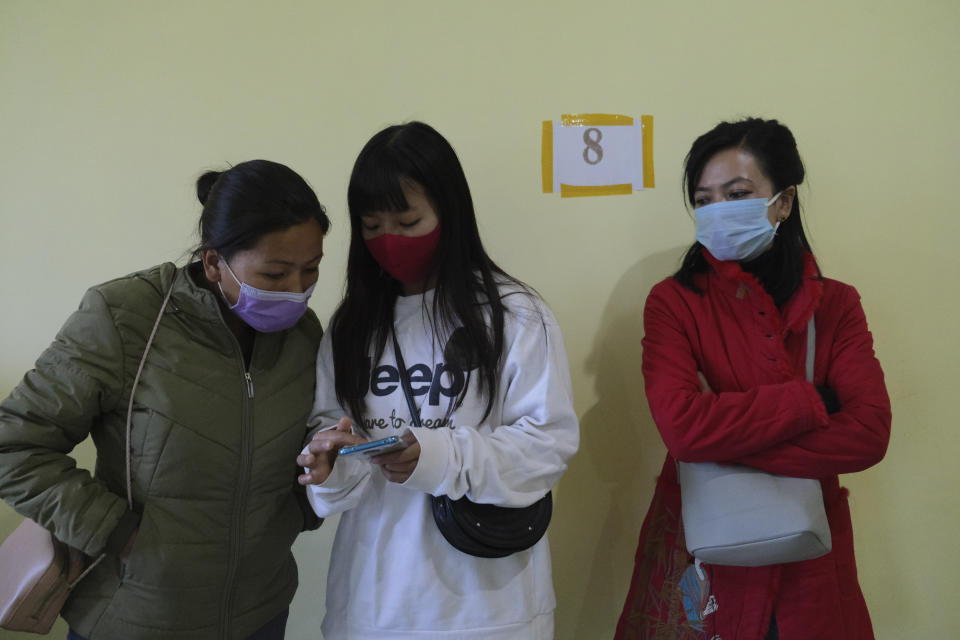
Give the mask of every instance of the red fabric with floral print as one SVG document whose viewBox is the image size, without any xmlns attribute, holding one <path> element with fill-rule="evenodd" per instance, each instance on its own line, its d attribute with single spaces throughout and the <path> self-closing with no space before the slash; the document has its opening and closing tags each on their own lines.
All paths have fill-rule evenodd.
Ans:
<svg viewBox="0 0 960 640">
<path fill-rule="evenodd" d="M 757 280 L 734 262 L 720 262 L 703 250 L 712 269 L 694 278 L 702 294 L 695 293 L 670 278 L 653 287 L 644 309 L 643 370 L 646 393 L 652 416 L 669 451 L 640 535 L 633 579 L 615 636 L 619 640 L 697 638 L 731 640 L 762 640 L 775 613 L 781 640 L 854 640 L 874 638 L 870 620 L 857 579 L 846 490 L 840 488 L 837 475 L 864 470 L 881 460 L 888 445 L 891 417 L 889 400 L 859 297 L 854 287 L 820 276 L 812 254 L 807 256 L 803 284 L 779 310 Z M 767 567 L 743 568 L 705 565 L 717 609 L 699 622 L 687 620 L 677 583 L 691 561 L 684 547 L 675 461 L 713 461 L 744 464 L 772 473 L 820 479 L 833 541 L 832 553 L 814 560 Z M 816 334 L 814 384 L 805 381 L 806 324 L 815 312 Z M 828 416 L 815 386 L 827 385 L 837 393 L 842 410 Z M 697 372 L 702 372 L 712 390 L 704 393 Z"/>
</svg>

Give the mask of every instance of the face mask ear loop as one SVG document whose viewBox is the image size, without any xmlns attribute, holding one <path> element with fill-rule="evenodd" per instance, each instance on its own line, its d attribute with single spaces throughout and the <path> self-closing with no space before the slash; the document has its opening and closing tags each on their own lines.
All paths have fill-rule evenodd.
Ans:
<svg viewBox="0 0 960 640">
<path fill-rule="evenodd" d="M 225 294 L 219 281 L 218 282 L 218 287 L 224 302 L 226 302 L 228 306 L 232 306 Z"/>
<path fill-rule="evenodd" d="M 766 207 L 768 208 L 774 204 L 780 197 L 784 193 L 785 189 L 779 192 L 766 202 Z M 777 232 L 782 221 L 778 216 L 777 222 L 773 225 L 775 230 Z"/>
<path fill-rule="evenodd" d="M 227 270 L 240 287 L 242 284 L 236 276 L 224 258 L 220 257 L 220 259 L 226 267 Z M 778 195 L 777 197 L 779 197 L 779 193 Z"/>
<path fill-rule="evenodd" d="M 228 272 L 233 278 L 242 289 L 242 284 L 233 272 L 229 265 L 226 261 L 222 256 L 218 256 L 220 260 L 225 265 Z M 236 304 L 231 304 L 225 293 L 222 288 L 221 282 L 219 280 L 217 283 L 223 300 L 227 303 L 228 307 L 233 308 Z M 239 297 L 238 302 L 239 304 Z"/>
</svg>

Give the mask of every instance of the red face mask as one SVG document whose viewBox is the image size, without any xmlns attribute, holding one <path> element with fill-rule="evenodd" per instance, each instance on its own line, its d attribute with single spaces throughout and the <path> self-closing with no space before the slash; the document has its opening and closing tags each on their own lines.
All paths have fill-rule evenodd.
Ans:
<svg viewBox="0 0 960 640">
<path fill-rule="evenodd" d="M 422 281 L 429 275 L 440 239 L 440 224 L 435 229 L 423 236 L 409 237 L 384 233 L 374 238 L 365 240 L 366 245 L 377 262 L 384 270 L 401 283 L 408 284 Z"/>
</svg>

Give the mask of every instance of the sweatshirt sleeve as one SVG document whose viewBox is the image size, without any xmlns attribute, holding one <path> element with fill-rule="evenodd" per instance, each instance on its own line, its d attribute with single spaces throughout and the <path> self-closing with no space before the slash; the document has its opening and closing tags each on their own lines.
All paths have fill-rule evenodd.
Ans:
<svg viewBox="0 0 960 640">
<path fill-rule="evenodd" d="M 826 428 L 803 434 L 757 453 L 739 458 L 737 462 L 777 474 L 815 478 L 861 471 L 879 462 L 885 454 L 889 440 L 891 424 L 891 410 L 882 370 L 874 352 L 872 336 L 869 330 L 859 296 L 852 287 L 847 287 L 848 292 L 830 352 L 830 360 L 825 383 L 836 392 L 841 407 L 839 411 L 830 415 Z"/>
<path fill-rule="evenodd" d="M 99 292 L 90 289 L 84 297 L 79 308 L 67 321 L 52 344 L 42 353 L 35 366 L 0 405 L 0 496 L 18 512 L 52 531 L 56 538 L 90 555 L 98 555 L 110 545 L 121 548 L 131 532 L 137 516 L 127 510 L 125 499 L 111 491 L 87 471 L 77 467 L 69 452 L 87 436 L 103 414 L 112 410 L 118 401 L 123 383 L 123 346 L 108 307 Z"/>
<path fill-rule="evenodd" d="M 308 501 L 316 514 L 323 518 L 351 509 L 361 501 L 370 484 L 372 466 L 363 456 L 336 458 L 331 474 L 322 484 L 307 486 L 306 492 Z M 317 356 L 316 373 L 315 402 L 308 423 L 307 443 L 317 431 L 334 427 L 346 414 L 336 397 L 332 345 L 332 331 L 327 331 L 321 341 Z M 305 443 L 303 453 L 307 453 Z"/>
<path fill-rule="evenodd" d="M 689 310 L 666 281 L 653 288 L 644 307 L 643 372 L 646 393 L 652 416 L 671 455 L 679 460 L 688 462 L 729 461 L 761 451 L 800 435 L 827 426 L 827 412 L 813 384 L 799 378 L 780 383 L 763 385 L 740 392 L 704 393 L 698 377 L 699 369 L 691 339 L 675 309 Z"/>
<path fill-rule="evenodd" d="M 471 501 L 510 507 L 522 507 L 534 503 L 556 485 L 579 445 L 579 426 L 573 405 L 569 367 L 560 329 L 548 308 L 530 294 L 516 294 L 506 299 L 512 306 L 507 312 L 506 348 L 497 393 L 502 411 L 497 415 L 497 402 L 488 421 L 493 421 L 492 429 L 461 425 L 454 429 L 413 429 L 422 449 L 418 465 L 404 486 L 437 496 L 447 495 L 454 499 L 467 495 Z"/>
</svg>

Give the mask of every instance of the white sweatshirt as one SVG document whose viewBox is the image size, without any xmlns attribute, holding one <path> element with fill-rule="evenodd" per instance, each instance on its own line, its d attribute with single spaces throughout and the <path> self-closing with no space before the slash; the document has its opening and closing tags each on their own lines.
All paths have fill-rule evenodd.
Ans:
<svg viewBox="0 0 960 640">
<path fill-rule="evenodd" d="M 371 440 L 411 430 L 422 447 L 418 465 L 405 484 L 390 483 L 364 456 L 338 458 L 327 481 L 310 487 L 307 496 L 319 517 L 343 512 L 335 538 L 327 584 L 327 611 L 322 627 L 325 640 L 457 639 L 462 640 L 536 640 L 552 638 L 555 600 L 547 535 L 530 549 L 499 559 L 476 558 L 452 548 L 437 529 L 431 512 L 430 495 L 468 496 L 473 501 L 516 507 L 531 505 L 556 485 L 579 444 L 579 424 L 574 412 L 567 357 L 556 319 L 539 298 L 512 285 L 500 287 L 506 310 L 504 360 L 490 415 L 481 422 L 486 402 L 478 393 L 477 371 L 473 371 L 463 404 L 443 423 L 451 399 L 461 390 L 464 376 L 444 371 L 444 343 L 433 336 L 430 320 L 433 293 L 398 298 L 394 323 L 423 427 L 414 429 L 399 379 L 391 339 L 379 363 L 367 371 L 366 415 L 354 425 L 355 432 Z M 326 332 L 318 353 L 316 399 L 310 425 L 323 428 L 334 424 L 346 413 L 336 400 L 330 332 Z"/>
</svg>

